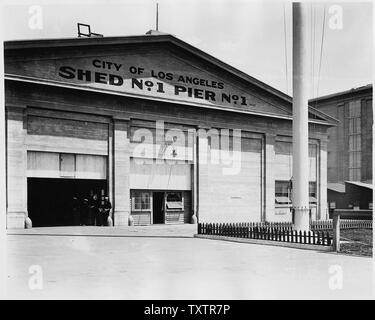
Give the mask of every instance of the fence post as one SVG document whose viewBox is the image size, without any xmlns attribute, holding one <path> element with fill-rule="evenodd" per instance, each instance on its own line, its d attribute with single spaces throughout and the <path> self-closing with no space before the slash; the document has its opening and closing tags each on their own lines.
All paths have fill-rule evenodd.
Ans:
<svg viewBox="0 0 375 320">
<path fill-rule="evenodd" d="M 327 239 L 327 245 L 330 246 L 331 244 L 331 240 L 328 230 L 326 235 Z"/>
<path fill-rule="evenodd" d="M 333 212 L 333 247 L 334 251 L 339 252 L 340 250 L 340 214 L 337 212 Z"/>
</svg>

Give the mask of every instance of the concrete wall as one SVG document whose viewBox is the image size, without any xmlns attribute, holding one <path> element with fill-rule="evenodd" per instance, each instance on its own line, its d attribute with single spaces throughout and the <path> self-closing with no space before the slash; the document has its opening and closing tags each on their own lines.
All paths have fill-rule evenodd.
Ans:
<svg viewBox="0 0 375 320">
<path fill-rule="evenodd" d="M 26 152 L 32 145 L 32 150 L 103 155 L 108 155 L 108 188 L 114 209 L 114 225 L 128 225 L 130 210 L 130 163 L 132 155 L 131 129 L 134 125 L 143 126 L 142 121 L 154 122 L 159 119 L 172 126 L 194 128 L 240 129 L 243 138 L 260 140 L 260 149 L 252 155 L 256 158 L 248 158 L 245 150 L 243 167 L 249 172 L 244 177 L 254 175 L 255 187 L 258 191 L 255 199 L 256 221 L 269 220 L 275 212 L 274 197 L 274 182 L 277 175 L 276 168 L 275 140 L 277 136 L 291 137 L 291 121 L 281 119 L 231 113 L 219 110 L 197 109 L 197 107 L 141 100 L 89 92 L 82 93 L 76 90 L 50 87 L 34 84 L 23 85 L 7 80 L 6 98 L 8 113 L 8 210 L 9 226 L 23 227 L 24 218 L 27 213 L 26 169 L 27 169 Z M 201 150 L 199 143 L 188 147 L 193 149 L 192 157 L 182 160 L 192 164 L 191 171 L 192 206 L 199 218 L 200 208 L 209 208 L 206 204 L 212 203 L 212 199 L 205 204 L 205 200 L 210 198 L 211 187 L 207 179 L 211 175 L 204 166 L 196 165 L 197 150 Z M 48 118 L 61 119 L 61 123 L 67 123 L 67 130 L 58 131 L 59 125 L 54 128 L 54 134 L 48 135 L 33 129 L 31 136 L 37 138 L 39 133 L 48 139 L 42 139 L 37 143 L 27 143 L 30 138 L 27 134 L 27 113 L 34 117 L 40 117 L 42 112 L 48 124 Z M 326 127 L 318 124 L 310 124 L 310 138 L 320 142 L 326 138 Z M 85 122 L 98 124 L 98 132 L 89 131 L 82 136 L 82 129 Z M 217 181 L 215 187 L 228 194 L 228 187 L 236 180 L 229 183 Z M 77 136 L 72 136 L 71 125 L 72 121 L 78 125 Z M 322 155 L 319 170 L 324 175 L 325 160 Z M 61 139 L 46 146 L 45 142 L 52 138 Z M 321 201 L 319 210 L 323 213 L 326 203 Z M 243 180 L 243 185 L 252 188 L 253 184 Z M 255 163 L 259 164 L 253 173 L 250 165 Z M 320 182 L 323 189 L 325 179 L 322 175 Z M 250 197 L 246 205 L 254 205 Z M 25 108 L 15 108 L 14 105 L 21 105 Z M 240 176 L 238 181 L 245 179 Z M 18 194 L 15 190 L 21 190 Z"/>
<path fill-rule="evenodd" d="M 112 168 L 113 176 L 113 192 L 114 224 L 117 226 L 124 226 L 128 225 L 130 212 L 130 193 L 129 182 L 130 172 L 129 131 L 130 130 L 129 121 L 126 120 L 114 119 L 113 148 L 113 170 Z"/>
<path fill-rule="evenodd" d="M 14 106 L 10 109 L 6 109 L 7 120 L 6 125 L 7 130 L 6 135 L 6 139 L 7 155 L 6 159 L 7 167 L 7 229 L 20 228 L 24 228 L 27 215 L 27 155 L 25 145 L 26 132 L 25 113 L 25 108 L 18 106 Z"/>
</svg>

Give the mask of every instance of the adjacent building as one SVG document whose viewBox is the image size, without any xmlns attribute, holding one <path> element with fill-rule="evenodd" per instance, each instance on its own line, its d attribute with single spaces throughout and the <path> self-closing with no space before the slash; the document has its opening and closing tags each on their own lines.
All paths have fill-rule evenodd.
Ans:
<svg viewBox="0 0 375 320">
<path fill-rule="evenodd" d="M 372 193 L 373 187 L 372 182 L 372 176 L 373 108 L 372 101 L 373 89 L 371 84 L 365 86 L 317 98 L 309 101 L 311 106 L 339 120 L 339 125 L 329 128 L 328 133 L 328 161 L 327 165 L 328 183 L 328 200 L 331 208 L 358 209 L 372 209 Z"/>
<path fill-rule="evenodd" d="M 72 200 L 75 196 L 81 201 L 93 194 L 108 195 L 113 207 L 112 218 L 115 226 L 207 222 L 291 221 L 292 141 L 292 102 L 291 97 L 169 34 L 152 31 L 140 36 L 8 41 L 4 43 L 5 71 L 7 174 L 7 228 L 23 228 L 32 221 L 33 226 L 74 225 L 76 221 L 72 215 Z M 338 123 L 333 117 L 315 108 L 309 107 L 309 143 L 310 203 L 312 219 L 321 219 L 327 217 L 327 146 L 329 129 Z"/>
</svg>

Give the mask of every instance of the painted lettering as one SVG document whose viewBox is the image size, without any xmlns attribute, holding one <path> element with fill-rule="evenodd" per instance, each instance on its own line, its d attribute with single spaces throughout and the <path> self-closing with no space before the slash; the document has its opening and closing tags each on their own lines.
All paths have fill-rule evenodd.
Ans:
<svg viewBox="0 0 375 320">
<path fill-rule="evenodd" d="M 174 89 L 175 95 L 179 95 L 181 92 L 185 92 L 187 91 L 186 87 L 175 85 L 175 91 Z"/>
<path fill-rule="evenodd" d="M 101 68 L 101 65 L 100 60 L 96 59 L 94 60 L 93 61 L 93 65 L 98 68 Z"/>
<path fill-rule="evenodd" d="M 109 77 L 109 84 L 112 85 L 117 86 L 121 86 L 123 83 L 123 78 L 117 75 L 110 74 Z"/>
<path fill-rule="evenodd" d="M 96 72 L 95 75 L 95 82 L 100 83 L 106 84 L 107 82 L 106 78 L 107 74 L 98 72 Z"/>
<path fill-rule="evenodd" d="M 163 88 L 163 83 L 158 82 L 156 83 L 157 85 L 157 92 L 161 93 L 165 93 L 164 89 Z"/>
<path fill-rule="evenodd" d="M 210 91 L 206 90 L 205 93 L 205 100 L 207 100 L 216 101 L 215 96 L 215 92 Z"/>
<path fill-rule="evenodd" d="M 99 69 L 89 70 L 81 69 L 68 66 L 61 66 L 57 74 L 64 79 L 75 79 L 80 81 L 91 82 L 119 87 L 124 85 L 129 86 L 129 89 L 147 91 L 156 93 L 167 94 L 166 88 L 169 88 L 170 83 L 160 81 L 156 82 L 151 79 L 174 80 L 185 85 L 174 85 L 174 95 L 184 98 L 200 99 L 212 102 L 226 103 L 235 105 L 248 106 L 247 96 L 242 96 L 225 92 L 215 92 L 215 90 L 209 90 L 207 88 L 224 89 L 224 83 L 207 79 L 189 76 L 179 75 L 164 71 L 155 69 L 148 70 L 148 76 L 152 78 L 145 79 L 141 76 L 145 71 L 144 67 L 134 66 L 129 66 L 129 71 L 134 74 L 134 78 L 124 78 L 118 74 L 114 74 L 98 71 L 110 70 L 119 71 L 123 64 L 97 59 L 91 60 L 92 66 Z M 191 82 L 191 86 L 187 85 Z"/>
<path fill-rule="evenodd" d="M 66 79 L 71 79 L 75 78 L 75 69 L 71 67 L 67 66 L 61 66 L 59 70 L 59 76 L 60 76 Z"/>
<path fill-rule="evenodd" d="M 77 79 L 80 80 L 84 80 L 90 82 L 91 80 L 91 72 L 88 70 L 77 69 Z"/>
<path fill-rule="evenodd" d="M 118 64 L 114 62 L 106 61 L 102 61 L 98 59 L 94 59 L 92 62 L 93 66 L 97 68 L 107 69 L 109 70 L 116 69 L 116 71 L 119 71 L 122 65 L 123 64 Z"/>
<path fill-rule="evenodd" d="M 141 89 L 142 91 L 143 87 L 143 80 L 139 80 L 135 78 L 132 78 L 132 88 L 134 89 L 136 85 L 139 89 Z"/>
<path fill-rule="evenodd" d="M 226 102 L 231 103 L 231 96 L 227 94 L 223 93 L 222 94 L 222 102 Z"/>
</svg>

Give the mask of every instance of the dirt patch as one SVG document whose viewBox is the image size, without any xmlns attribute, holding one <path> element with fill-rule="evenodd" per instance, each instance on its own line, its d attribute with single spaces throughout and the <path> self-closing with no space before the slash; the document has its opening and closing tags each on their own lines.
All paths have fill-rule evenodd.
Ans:
<svg viewBox="0 0 375 320">
<path fill-rule="evenodd" d="M 350 254 L 368 256 L 372 256 L 373 246 L 373 234 L 372 229 L 350 229 L 346 230 L 340 230 L 340 237 L 341 243 L 340 248 L 340 252 L 346 254 Z M 332 235 L 332 232 L 329 234 Z"/>
</svg>

